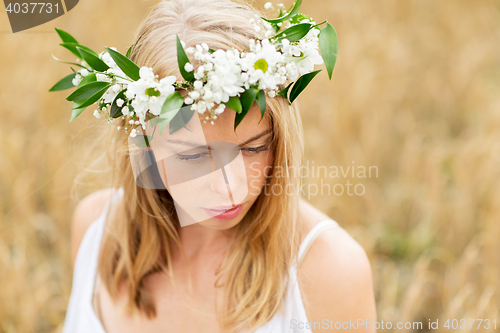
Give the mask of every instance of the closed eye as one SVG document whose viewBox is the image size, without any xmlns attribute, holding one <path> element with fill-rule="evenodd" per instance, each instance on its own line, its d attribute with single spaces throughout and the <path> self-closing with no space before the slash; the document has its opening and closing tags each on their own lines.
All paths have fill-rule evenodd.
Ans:
<svg viewBox="0 0 500 333">
<path fill-rule="evenodd" d="M 207 153 L 198 153 L 200 154 L 184 155 L 178 154 L 177 159 L 184 161 L 192 161 L 200 159 L 209 154 Z"/>
<path fill-rule="evenodd" d="M 259 147 L 245 148 L 241 148 L 241 149 L 243 153 L 252 154 L 257 154 L 263 151 L 267 151 L 268 149 L 267 145 L 264 145 Z"/>
</svg>

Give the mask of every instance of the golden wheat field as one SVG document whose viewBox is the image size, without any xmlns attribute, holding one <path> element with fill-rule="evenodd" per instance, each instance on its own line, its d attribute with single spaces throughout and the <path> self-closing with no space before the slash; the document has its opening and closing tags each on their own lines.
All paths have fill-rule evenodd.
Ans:
<svg viewBox="0 0 500 333">
<path fill-rule="evenodd" d="M 306 140 L 306 161 L 316 173 L 304 178 L 305 197 L 344 227 L 364 248 L 372 264 L 378 322 L 422 322 L 426 333 L 428 321 L 439 321 L 439 332 L 500 332 L 500 0 L 430 0 L 304 0 L 301 12 L 319 20 L 327 19 L 335 27 L 339 37 L 339 55 L 331 82 L 323 72 L 298 99 L 302 114 Z M 51 86 L 70 71 L 69 66 L 55 61 L 50 54 L 73 62 L 74 56 L 62 48 L 54 26 L 70 32 L 83 44 L 99 52 L 106 46 L 114 46 L 124 53 L 132 42 L 134 31 L 155 1 L 81 0 L 77 7 L 62 17 L 26 31 L 12 34 L 6 12 L 0 14 L 0 242 L 0 333 L 61 332 L 71 289 L 70 220 L 77 201 L 89 193 L 108 184 L 90 177 L 73 189 L 73 183 L 89 157 L 83 153 L 97 131 L 107 125 L 93 117 L 90 108 L 76 121 L 69 123 L 71 103 L 65 100 L 66 92 L 47 92 Z M 443 327 L 446 319 L 496 319 L 497 328 L 450 329 Z M 379 328 L 379 332 L 412 332 L 417 330 Z M 364 167 L 368 171 L 365 178 L 356 173 Z M 262 9 L 265 1 L 258 1 L 255 6 Z M 329 171 L 339 169 L 338 178 Z"/>
</svg>

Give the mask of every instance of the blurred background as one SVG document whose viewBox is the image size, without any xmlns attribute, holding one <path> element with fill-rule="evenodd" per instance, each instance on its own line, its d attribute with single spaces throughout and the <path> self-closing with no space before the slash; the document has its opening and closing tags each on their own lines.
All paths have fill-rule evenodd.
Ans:
<svg viewBox="0 0 500 333">
<path fill-rule="evenodd" d="M 298 99 L 303 118 L 306 146 L 306 159 L 310 165 L 343 168 L 356 167 L 356 174 L 311 176 L 304 178 L 309 201 L 338 222 L 364 247 L 372 264 L 378 321 L 422 321 L 425 332 L 429 320 L 439 319 L 441 329 L 447 319 L 487 318 L 500 320 L 500 36 L 500 1 L 370 0 L 305 0 L 300 11 L 320 21 L 326 19 L 336 28 L 339 38 L 339 55 L 331 82 L 322 72 Z M 60 332 L 71 290 L 70 219 L 77 200 L 97 189 L 98 185 L 82 186 L 75 197 L 71 190 L 75 178 L 87 161 L 81 152 L 92 142 L 94 133 L 108 124 L 93 117 L 90 108 L 74 122 L 69 123 L 71 104 L 65 100 L 67 92 L 47 92 L 52 85 L 70 72 L 69 66 L 55 61 L 50 55 L 72 62 L 74 56 L 58 45 L 60 41 L 53 27 L 69 31 L 83 44 L 101 53 L 103 46 L 116 46 L 123 54 L 133 41 L 133 33 L 150 8 L 159 1 L 81 0 L 77 7 L 62 17 L 26 31 L 12 34 L 6 12 L 0 13 L 0 252 L 0 333 Z M 337 194 L 320 192 L 328 187 L 337 186 Z M 359 167 L 367 169 L 366 177 L 358 176 Z M 347 181 L 358 186 L 356 195 L 353 186 L 347 192 Z M 265 1 L 259 1 L 254 4 L 262 9 Z M 346 190 L 339 196 L 341 184 Z M 287 8 L 293 1 L 283 2 Z"/>
</svg>

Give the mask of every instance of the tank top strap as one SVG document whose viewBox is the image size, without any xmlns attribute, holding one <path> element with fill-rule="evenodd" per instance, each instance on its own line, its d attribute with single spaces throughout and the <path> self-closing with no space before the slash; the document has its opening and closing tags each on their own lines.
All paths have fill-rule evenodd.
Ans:
<svg viewBox="0 0 500 333">
<path fill-rule="evenodd" d="M 340 227 L 337 222 L 331 219 L 327 219 L 320 222 L 313 227 L 308 233 L 300 245 L 298 255 L 298 267 L 305 256 L 307 252 L 314 242 L 319 235 L 324 231 L 328 229 L 337 228 L 335 227 Z"/>
</svg>

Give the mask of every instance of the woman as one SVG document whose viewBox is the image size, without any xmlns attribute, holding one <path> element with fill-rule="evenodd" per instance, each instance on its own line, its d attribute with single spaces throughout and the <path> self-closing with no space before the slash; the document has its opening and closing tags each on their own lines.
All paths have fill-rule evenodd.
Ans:
<svg viewBox="0 0 500 333">
<path fill-rule="evenodd" d="M 188 182 L 172 182 L 173 171 L 161 174 L 165 189 L 152 189 L 139 185 L 137 175 L 131 166 L 129 138 L 123 136 L 108 147 L 112 157 L 114 187 L 91 194 L 79 203 L 74 213 L 72 238 L 74 267 L 73 288 L 63 332 L 270 332 L 315 332 L 341 328 L 361 332 L 375 332 L 370 326 L 352 327 L 353 322 L 375 322 L 375 307 L 370 266 L 364 250 L 335 222 L 300 198 L 300 175 L 292 171 L 301 169 L 303 146 L 299 111 L 282 96 L 268 98 L 263 120 L 258 106 L 255 102 L 236 130 L 232 129 L 236 113 L 231 111 L 222 112 L 212 125 L 197 113 L 189 120 L 199 125 L 197 135 L 208 143 L 222 142 L 239 149 L 240 169 L 218 168 L 226 173 L 207 180 L 207 193 L 200 193 L 184 186 L 181 195 L 172 188 Z M 139 27 L 130 58 L 139 66 L 150 66 L 160 78 L 173 74 L 180 80 L 175 43 L 176 33 L 188 47 L 206 42 L 213 49 L 248 49 L 248 38 L 260 38 L 251 23 L 256 14 L 248 5 L 223 0 L 173 0 L 159 2 Z M 178 165 L 194 165 L 203 153 L 180 147 L 177 154 Z M 189 200 L 179 200 L 183 194 L 192 199 L 192 206 L 204 210 L 210 217 L 184 223 L 183 215 L 190 216 Z M 158 164 L 161 147 L 150 146 Z M 233 193 L 244 194 L 235 202 Z"/>
</svg>

